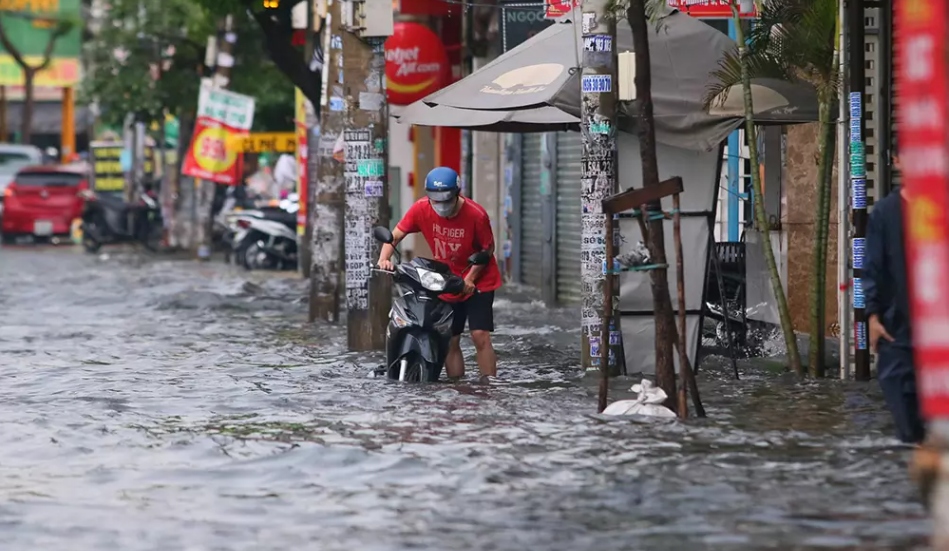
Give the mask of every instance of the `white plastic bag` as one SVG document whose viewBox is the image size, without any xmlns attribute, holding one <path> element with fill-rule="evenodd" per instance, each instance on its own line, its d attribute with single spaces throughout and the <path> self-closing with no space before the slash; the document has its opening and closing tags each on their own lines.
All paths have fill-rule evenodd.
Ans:
<svg viewBox="0 0 949 551">
<path fill-rule="evenodd" d="M 620 416 L 631 415 L 639 415 L 655 417 L 671 418 L 676 417 L 675 413 L 661 405 L 666 399 L 667 395 L 661 388 L 654 386 L 651 381 L 645 379 L 639 384 L 633 385 L 630 390 L 638 394 L 636 400 L 621 400 L 609 405 L 603 412 L 604 415 Z"/>
</svg>

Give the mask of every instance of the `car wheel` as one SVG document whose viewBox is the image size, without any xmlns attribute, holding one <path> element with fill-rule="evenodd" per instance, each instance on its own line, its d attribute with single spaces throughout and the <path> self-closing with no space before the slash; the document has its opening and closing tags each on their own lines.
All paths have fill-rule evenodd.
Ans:
<svg viewBox="0 0 949 551">
<path fill-rule="evenodd" d="M 7 245 L 11 245 L 16 243 L 16 234 L 2 233 L 0 236 L 0 243 Z"/>
</svg>

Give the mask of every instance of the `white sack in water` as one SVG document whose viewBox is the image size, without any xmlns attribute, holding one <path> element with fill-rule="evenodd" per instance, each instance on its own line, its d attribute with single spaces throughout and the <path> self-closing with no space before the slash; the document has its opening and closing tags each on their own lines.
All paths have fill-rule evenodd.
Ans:
<svg viewBox="0 0 949 551">
<path fill-rule="evenodd" d="M 641 383 L 632 386 L 631 391 L 639 394 L 635 400 L 621 400 L 609 405 L 602 414 L 615 416 L 638 415 L 671 418 L 677 416 L 674 412 L 661 405 L 667 398 L 667 394 L 660 388 L 655 386 L 648 380 L 644 379 Z"/>
</svg>

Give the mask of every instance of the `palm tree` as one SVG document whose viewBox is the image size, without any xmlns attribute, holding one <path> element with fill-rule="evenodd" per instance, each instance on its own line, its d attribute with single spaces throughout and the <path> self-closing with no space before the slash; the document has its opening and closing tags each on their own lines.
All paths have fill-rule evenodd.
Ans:
<svg viewBox="0 0 949 551">
<path fill-rule="evenodd" d="M 723 59 L 706 96 L 707 105 L 724 100 L 730 88 L 739 84 L 743 87 L 745 106 L 745 121 L 752 166 L 759 166 L 751 92 L 751 80 L 755 78 L 774 78 L 794 82 L 806 82 L 816 87 L 819 102 L 818 191 L 817 231 L 813 254 L 814 278 L 811 282 L 809 363 L 812 376 L 824 376 L 825 289 L 835 131 L 831 118 L 832 110 L 838 100 L 838 55 L 835 39 L 838 33 L 837 0 L 764 0 L 758 3 L 758 20 L 746 39 L 738 17 L 737 0 L 730 0 L 736 25 L 738 48 Z M 805 372 L 801 363 L 786 298 L 774 258 L 769 235 L 769 229 L 762 201 L 756 200 L 754 204 L 756 224 L 762 233 L 763 243 L 792 369 L 802 376 Z M 752 169 L 752 180 L 755 197 L 763 197 L 759 171 Z"/>
</svg>

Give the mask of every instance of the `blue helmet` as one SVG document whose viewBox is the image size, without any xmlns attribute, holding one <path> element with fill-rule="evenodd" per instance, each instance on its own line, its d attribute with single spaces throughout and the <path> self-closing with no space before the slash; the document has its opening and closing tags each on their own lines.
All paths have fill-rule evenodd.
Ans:
<svg viewBox="0 0 949 551">
<path fill-rule="evenodd" d="M 455 170 L 447 167 L 437 167 L 429 172 L 425 180 L 425 190 L 431 205 L 438 215 L 444 217 L 450 216 L 453 212 L 460 192 L 459 176 Z"/>
</svg>

